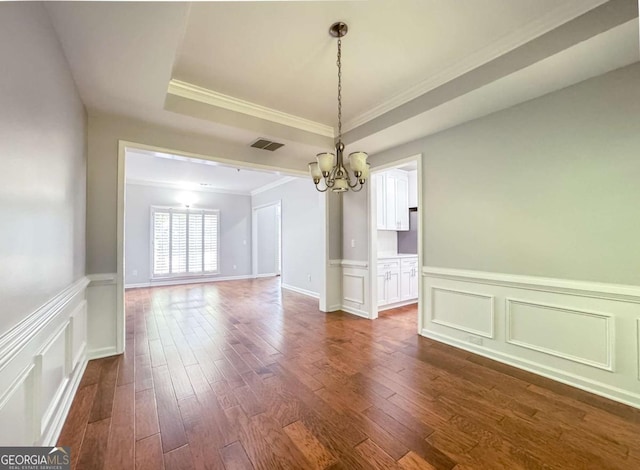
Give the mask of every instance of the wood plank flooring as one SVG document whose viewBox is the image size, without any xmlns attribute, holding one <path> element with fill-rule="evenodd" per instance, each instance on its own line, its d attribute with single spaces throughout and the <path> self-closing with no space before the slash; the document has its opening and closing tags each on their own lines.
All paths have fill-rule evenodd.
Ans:
<svg viewBox="0 0 640 470">
<path fill-rule="evenodd" d="M 640 469 L 640 411 L 484 358 L 417 336 L 415 306 L 397 309 L 372 322 L 340 312 L 325 314 L 318 311 L 316 300 L 280 289 L 277 278 L 131 290 L 126 292 L 127 335 L 125 355 L 89 362 L 57 445 L 71 445 L 73 468 L 80 469 L 405 469 L 628 469 Z"/>
</svg>

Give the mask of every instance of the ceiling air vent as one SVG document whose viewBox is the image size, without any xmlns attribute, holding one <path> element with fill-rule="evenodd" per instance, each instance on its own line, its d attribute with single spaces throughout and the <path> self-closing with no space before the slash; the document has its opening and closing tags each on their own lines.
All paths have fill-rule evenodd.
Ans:
<svg viewBox="0 0 640 470">
<path fill-rule="evenodd" d="M 262 138 L 260 138 L 253 143 L 252 142 L 251 147 L 257 148 L 270 151 L 274 151 L 278 149 L 284 145 L 284 144 L 279 143 L 270 141 Z"/>
</svg>

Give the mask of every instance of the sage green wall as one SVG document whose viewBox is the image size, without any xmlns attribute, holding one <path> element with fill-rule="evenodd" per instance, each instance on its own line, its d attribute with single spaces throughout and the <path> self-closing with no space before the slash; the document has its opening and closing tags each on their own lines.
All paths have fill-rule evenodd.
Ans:
<svg viewBox="0 0 640 470">
<path fill-rule="evenodd" d="M 640 94 L 640 62 L 445 131 L 372 156 L 373 166 L 421 153 L 423 157 L 424 265 L 430 266 L 626 284 L 640 284 Z"/>
</svg>

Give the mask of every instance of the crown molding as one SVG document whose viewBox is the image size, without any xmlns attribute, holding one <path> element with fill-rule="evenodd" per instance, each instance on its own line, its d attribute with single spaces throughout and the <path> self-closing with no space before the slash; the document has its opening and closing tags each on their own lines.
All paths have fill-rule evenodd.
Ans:
<svg viewBox="0 0 640 470">
<path fill-rule="evenodd" d="M 261 193 L 277 187 L 287 183 L 294 180 L 299 179 L 292 176 L 288 176 L 268 184 L 262 186 L 251 191 L 251 197 Z"/>
<path fill-rule="evenodd" d="M 400 93 L 344 123 L 343 128 L 343 133 L 350 131 L 452 80 L 501 56 L 546 33 L 607 2 L 609 0 L 574 0 L 573 2 L 564 4 L 550 11 L 545 15 L 521 28 L 519 28 L 445 68 L 438 73 Z"/>
<path fill-rule="evenodd" d="M 168 86 L 167 93 L 184 98 L 262 119 L 327 137 L 333 138 L 335 134 L 333 127 L 283 112 L 224 94 L 186 82 L 174 79 L 171 79 Z"/>
<path fill-rule="evenodd" d="M 179 183 L 175 183 L 158 181 L 135 179 L 128 178 L 125 183 L 134 185 L 156 187 L 186 191 L 207 192 L 227 194 L 248 196 L 252 194 L 248 191 L 230 190 L 221 188 L 203 187 L 185 187 Z"/>
</svg>

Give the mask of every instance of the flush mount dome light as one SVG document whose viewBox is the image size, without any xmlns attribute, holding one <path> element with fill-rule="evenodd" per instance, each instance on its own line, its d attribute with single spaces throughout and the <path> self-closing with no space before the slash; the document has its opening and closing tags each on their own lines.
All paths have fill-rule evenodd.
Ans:
<svg viewBox="0 0 640 470">
<path fill-rule="evenodd" d="M 338 90 L 337 96 L 338 108 L 338 137 L 335 147 L 335 154 L 327 152 L 318 154 L 315 162 L 309 163 L 309 171 L 317 190 L 323 193 L 329 189 L 335 192 L 342 193 L 350 189 L 357 192 L 361 190 L 369 176 L 369 165 L 367 161 L 368 154 L 361 151 L 350 153 L 349 158 L 349 166 L 353 174 L 353 180 L 348 169 L 344 166 L 343 155 L 345 147 L 342 141 L 342 91 L 341 54 L 342 38 L 349 32 L 346 24 L 342 22 L 336 22 L 329 29 L 330 35 L 338 39 L 337 46 Z M 324 180 L 324 190 L 319 185 L 321 180 Z"/>
</svg>

